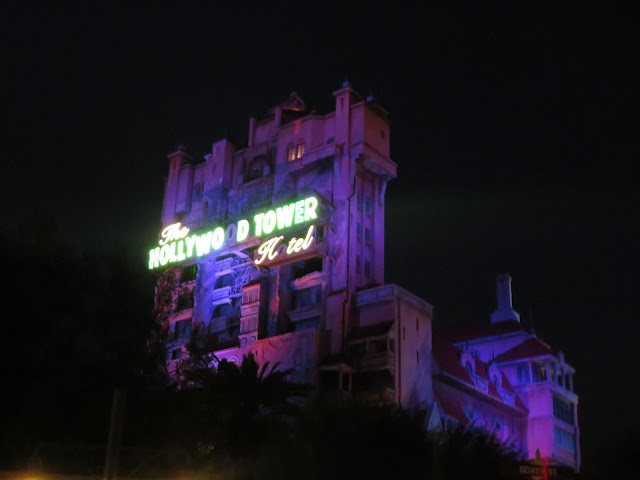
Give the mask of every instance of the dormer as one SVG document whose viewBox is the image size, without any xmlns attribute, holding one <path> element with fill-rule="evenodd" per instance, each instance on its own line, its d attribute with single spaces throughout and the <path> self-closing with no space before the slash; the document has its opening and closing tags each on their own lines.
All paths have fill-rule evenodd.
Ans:
<svg viewBox="0 0 640 480">
<path fill-rule="evenodd" d="M 475 375 L 475 358 L 470 350 L 463 350 L 460 355 L 460 362 L 467 372 L 472 380 L 472 382 Z"/>
</svg>

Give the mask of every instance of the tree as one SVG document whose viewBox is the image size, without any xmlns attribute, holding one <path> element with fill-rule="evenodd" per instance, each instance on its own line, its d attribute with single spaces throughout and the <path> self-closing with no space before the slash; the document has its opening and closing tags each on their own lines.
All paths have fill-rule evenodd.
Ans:
<svg viewBox="0 0 640 480">
<path fill-rule="evenodd" d="M 192 332 L 191 339 L 187 347 L 189 353 L 181 360 L 177 370 L 177 395 L 186 410 L 183 414 L 189 416 L 188 423 L 194 435 L 192 440 L 201 454 L 224 452 L 236 457 L 256 449 L 270 433 L 281 428 L 297 411 L 301 399 L 308 393 L 310 387 L 291 382 L 287 379 L 292 370 L 278 370 L 279 364 L 272 365 L 268 362 L 260 366 L 252 354 L 244 356 L 240 366 L 223 359 L 219 359 L 212 353 L 215 343 L 215 338 L 205 333 L 196 326 Z"/>
</svg>

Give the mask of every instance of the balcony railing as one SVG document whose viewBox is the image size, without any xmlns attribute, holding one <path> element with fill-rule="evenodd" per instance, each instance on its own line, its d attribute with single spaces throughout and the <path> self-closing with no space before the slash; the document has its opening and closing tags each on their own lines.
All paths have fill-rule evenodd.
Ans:
<svg viewBox="0 0 640 480">
<path fill-rule="evenodd" d="M 237 262 L 237 258 L 233 257 L 230 257 L 216 262 L 215 267 L 215 271 L 218 273 L 222 271 L 230 271 L 235 262 Z"/>
<path fill-rule="evenodd" d="M 357 360 L 357 364 L 360 370 L 375 369 L 379 369 L 388 368 L 392 370 L 394 369 L 395 361 L 395 357 L 393 353 L 387 352 L 380 352 L 378 353 L 366 353 L 361 355 Z"/>
<path fill-rule="evenodd" d="M 229 316 L 222 316 L 218 317 L 215 317 L 210 320 L 209 327 L 209 333 L 216 333 L 224 331 L 228 328 L 234 326 L 238 325 L 239 321 L 237 317 Z"/>
</svg>

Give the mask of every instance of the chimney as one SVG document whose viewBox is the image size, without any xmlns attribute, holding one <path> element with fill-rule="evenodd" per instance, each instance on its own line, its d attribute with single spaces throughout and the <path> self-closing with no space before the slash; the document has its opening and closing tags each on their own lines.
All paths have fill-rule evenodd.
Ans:
<svg viewBox="0 0 640 480">
<path fill-rule="evenodd" d="M 512 320 L 520 321 L 520 316 L 513 308 L 512 304 L 511 283 L 511 278 L 507 273 L 498 275 L 497 280 L 497 308 L 491 315 L 491 323 L 495 323 L 503 321 Z"/>
</svg>

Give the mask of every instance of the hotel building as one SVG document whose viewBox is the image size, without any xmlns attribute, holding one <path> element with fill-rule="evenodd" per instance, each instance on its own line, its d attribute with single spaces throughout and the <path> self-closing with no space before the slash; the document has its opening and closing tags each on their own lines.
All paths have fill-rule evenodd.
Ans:
<svg viewBox="0 0 640 480">
<path fill-rule="evenodd" d="M 333 94 L 336 109 L 329 113 L 315 112 L 295 92 L 260 118 L 250 118 L 247 146 L 237 146 L 227 139 L 217 140 L 203 162 L 196 162 L 181 148 L 170 155 L 158 245 L 149 252 L 149 268 L 158 272 L 155 310 L 157 319 L 167 330 L 167 369 L 174 373 L 194 328 L 207 333 L 215 342 L 215 357 L 238 363 L 251 352 L 259 363 L 268 362 L 293 371 L 292 380 L 317 385 L 322 391 L 388 401 L 425 411 L 428 429 L 446 428 L 455 423 L 482 425 L 513 444 L 531 459 L 536 453 L 575 468 L 579 465 L 577 399 L 572 388 L 573 369 L 547 345 L 525 331 L 511 307 L 510 277 L 499 277 L 499 308 L 485 328 L 432 333 L 433 306 L 398 286 L 384 283 L 384 225 L 386 184 L 396 176 L 396 164 L 390 159 L 388 112 L 373 99 L 360 96 L 347 82 Z"/>
</svg>

